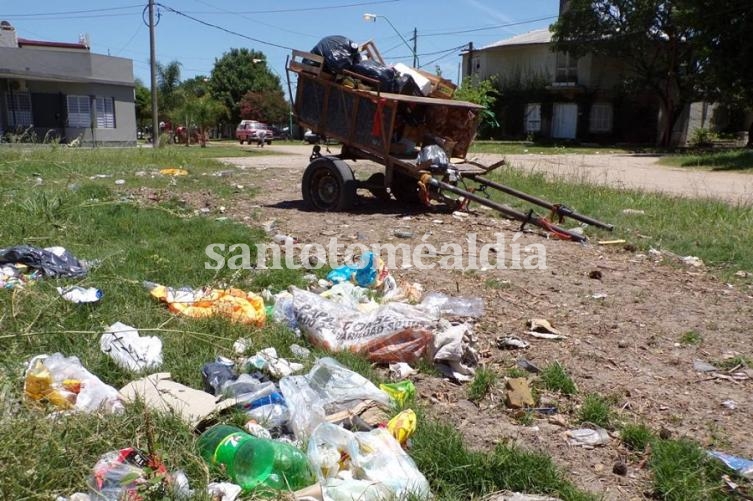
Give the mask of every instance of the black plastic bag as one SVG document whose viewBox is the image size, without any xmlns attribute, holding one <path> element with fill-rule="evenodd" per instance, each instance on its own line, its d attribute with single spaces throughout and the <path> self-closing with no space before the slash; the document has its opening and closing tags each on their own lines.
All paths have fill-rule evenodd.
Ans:
<svg viewBox="0 0 753 501">
<path fill-rule="evenodd" d="M 372 60 L 364 60 L 353 65 L 351 71 L 360 75 L 379 81 L 379 90 L 386 92 L 394 92 L 397 90 L 396 73 L 394 69 L 381 64 Z"/>
<path fill-rule="evenodd" d="M 444 170 L 448 167 L 450 162 L 446 152 L 438 145 L 430 145 L 422 148 L 417 157 L 417 163 L 420 168 L 424 168 Z"/>
<path fill-rule="evenodd" d="M 88 270 L 80 261 L 66 250 L 59 255 L 53 251 L 34 247 L 26 245 L 21 245 L 4 249 L 0 249 L 0 264 L 8 264 L 21 263 L 33 269 L 40 269 L 45 277 L 70 277 L 72 278 L 85 276 Z"/>
<path fill-rule="evenodd" d="M 360 61 L 360 55 L 357 44 L 351 40 L 343 36 L 336 35 L 323 38 L 311 51 L 314 54 L 324 57 L 324 69 L 329 72 L 336 74 L 348 69 L 352 69 L 353 65 Z"/>
</svg>

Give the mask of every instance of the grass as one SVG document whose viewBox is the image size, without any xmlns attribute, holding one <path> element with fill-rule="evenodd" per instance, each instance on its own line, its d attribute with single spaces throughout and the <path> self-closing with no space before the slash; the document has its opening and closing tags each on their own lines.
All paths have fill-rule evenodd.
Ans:
<svg viewBox="0 0 753 501">
<path fill-rule="evenodd" d="M 684 333 L 680 338 L 680 343 L 683 345 L 698 345 L 702 343 L 703 339 L 702 335 L 696 331 L 692 330 Z"/>
<path fill-rule="evenodd" d="M 744 356 L 737 355 L 733 357 L 715 361 L 712 365 L 724 370 L 731 370 L 739 366 L 747 368 L 753 367 L 753 364 L 750 359 Z"/>
<path fill-rule="evenodd" d="M 687 439 L 655 440 L 652 444 L 652 452 L 649 464 L 654 476 L 654 494 L 658 498 L 670 501 L 710 501 L 730 499 L 728 494 L 724 490 L 721 478 L 726 471 L 722 464 L 709 458 L 705 451 L 696 443 Z"/>
<path fill-rule="evenodd" d="M 717 171 L 744 170 L 748 170 L 753 169 L 753 150 L 747 149 L 736 149 L 734 150 L 712 151 L 666 156 L 659 160 L 661 164 L 674 166 L 706 168 Z"/>
<path fill-rule="evenodd" d="M 554 155 L 574 153 L 580 154 L 619 153 L 626 153 L 630 150 L 608 146 L 604 147 L 594 146 L 581 146 L 555 143 L 549 144 L 540 144 L 527 142 L 511 141 L 480 141 L 476 140 L 471 147 L 470 153 L 514 154 L 537 154 Z"/>
<path fill-rule="evenodd" d="M 552 391 L 559 392 L 564 395 L 573 395 L 577 392 L 577 388 L 571 377 L 567 373 L 562 365 L 558 362 L 554 362 L 541 370 L 540 378 L 542 383 L 545 388 Z"/>
<path fill-rule="evenodd" d="M 608 400 L 597 394 L 587 394 L 578 413 L 578 418 L 581 423 L 590 423 L 605 428 L 609 428 L 613 417 L 613 413 Z"/>
<path fill-rule="evenodd" d="M 644 252 L 651 248 L 664 249 L 681 256 L 691 255 L 700 257 L 708 267 L 727 281 L 741 282 L 733 273 L 740 270 L 753 270 L 753 246 L 748 245 L 753 239 L 753 206 L 732 204 L 717 200 L 684 198 L 630 190 L 619 190 L 601 185 L 586 176 L 569 180 L 550 180 L 542 173 L 520 171 L 512 167 L 504 167 L 492 173 L 489 177 L 510 187 L 556 203 L 562 203 L 581 213 L 614 225 L 614 233 L 592 227 L 585 231 L 592 240 L 623 238 Z M 541 215 L 547 215 L 547 211 L 516 198 L 495 192 L 492 198 L 524 212 L 533 207 Z M 624 209 L 644 210 L 643 215 L 625 214 Z M 576 220 L 565 220 L 564 228 L 576 227 Z"/>
<path fill-rule="evenodd" d="M 653 439 L 654 437 L 650 429 L 644 424 L 640 423 L 638 424 L 626 424 L 620 431 L 620 437 L 625 446 L 632 450 L 641 452 L 645 451 L 647 447 Z"/>
<path fill-rule="evenodd" d="M 478 403 L 486 397 L 498 381 L 498 375 L 490 369 L 482 367 L 477 370 L 475 375 L 468 387 L 468 399 L 473 402 Z"/>
</svg>

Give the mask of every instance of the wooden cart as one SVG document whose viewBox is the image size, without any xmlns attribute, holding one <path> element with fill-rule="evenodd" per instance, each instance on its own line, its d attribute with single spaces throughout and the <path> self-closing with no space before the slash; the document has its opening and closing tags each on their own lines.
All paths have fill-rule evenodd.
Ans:
<svg viewBox="0 0 753 501">
<path fill-rule="evenodd" d="M 512 189 L 486 179 L 483 175 L 502 165 L 504 160 L 488 166 L 466 159 L 480 120 L 483 107 L 473 103 L 445 98 L 425 97 L 379 92 L 379 82 L 347 71 L 337 77 L 323 71 L 323 57 L 308 52 L 294 51 L 287 64 L 289 88 L 291 74 L 298 78 L 293 105 L 295 118 L 302 128 L 310 129 L 324 138 L 341 142 L 341 154 L 324 156 L 316 145 L 302 179 L 302 195 L 306 204 L 316 211 L 341 211 L 349 209 L 355 201 L 357 189 L 367 189 L 375 195 L 386 199 L 392 195 L 399 201 L 428 203 L 431 198 L 462 207 L 472 201 L 494 208 L 509 217 L 557 231 L 575 240 L 583 240 L 582 235 L 567 232 L 531 212 L 524 214 L 481 195 L 474 189 L 466 189 L 465 180 L 472 180 L 483 188 L 500 189 L 517 196 Z M 451 161 L 449 165 L 437 168 L 429 163 L 419 163 L 417 153 L 428 144 L 439 145 Z M 368 159 L 385 167 L 384 173 L 377 173 L 364 180 L 357 180 L 347 160 Z M 610 226 L 569 211 L 567 215 L 611 230 Z M 563 206 L 529 197 L 533 202 L 551 209 Z M 433 95 L 446 94 L 446 89 L 437 88 Z M 439 87 L 444 82 L 437 78 L 434 83 Z"/>
</svg>

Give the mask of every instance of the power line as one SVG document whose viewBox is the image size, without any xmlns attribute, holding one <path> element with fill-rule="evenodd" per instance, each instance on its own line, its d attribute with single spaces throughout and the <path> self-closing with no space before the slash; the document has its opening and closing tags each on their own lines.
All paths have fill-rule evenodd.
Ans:
<svg viewBox="0 0 753 501">
<path fill-rule="evenodd" d="M 161 3 L 157 3 L 157 5 L 169 11 L 203 25 L 214 28 L 227 33 L 265 45 L 271 46 L 288 50 L 294 50 L 294 48 L 258 39 L 243 34 L 200 19 L 173 8 Z"/>
<path fill-rule="evenodd" d="M 515 26 L 548 20 L 558 19 L 557 15 L 549 16 L 533 19 L 498 25 L 481 27 L 477 28 L 453 31 L 423 34 L 422 37 L 430 37 L 452 35 L 468 33 L 472 33 L 480 31 L 491 30 Z"/>
<path fill-rule="evenodd" d="M 62 15 L 85 14 L 103 12 L 109 12 L 119 10 L 126 10 L 136 8 L 142 8 L 144 4 L 134 4 L 126 6 L 105 8 L 68 11 L 36 13 L 16 14 L 4 14 L 8 17 L 16 18 L 43 17 Z M 81 17 L 87 17 L 86 15 Z"/>
<path fill-rule="evenodd" d="M 383 0 L 379 1 L 369 1 L 345 4 L 315 7 L 290 8 L 286 9 L 266 10 L 243 11 L 237 12 L 231 12 L 234 14 L 264 14 L 283 13 L 308 11 L 327 10 L 338 8 L 344 8 L 391 3 L 399 2 L 401 0 Z M 216 12 L 196 11 L 186 11 L 187 13 L 196 14 L 216 14 Z"/>
<path fill-rule="evenodd" d="M 216 11 L 219 11 L 219 13 L 226 13 L 236 15 L 255 23 L 275 29 L 285 32 L 302 36 L 313 38 L 318 38 L 318 36 L 287 29 L 282 27 L 267 23 L 240 13 L 217 7 L 215 7 Z M 205 2 L 202 0 L 193 0 L 196 2 L 210 7 L 214 7 L 209 3 Z"/>
</svg>

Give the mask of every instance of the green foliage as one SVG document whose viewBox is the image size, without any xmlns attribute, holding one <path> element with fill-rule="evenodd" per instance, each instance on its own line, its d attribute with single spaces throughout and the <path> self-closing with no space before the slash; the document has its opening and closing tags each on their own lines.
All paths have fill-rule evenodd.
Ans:
<svg viewBox="0 0 753 501">
<path fill-rule="evenodd" d="M 181 65 L 180 61 L 175 60 L 165 65 L 157 62 L 157 73 L 159 109 L 160 113 L 167 117 L 178 107 L 181 99 L 179 92 L 181 71 L 180 69 Z"/>
<path fill-rule="evenodd" d="M 680 338 L 680 343 L 684 345 L 699 345 L 703 340 L 701 334 L 693 330 L 691 330 L 684 333 Z"/>
<path fill-rule="evenodd" d="M 749 149 L 736 149 L 738 150 L 713 151 L 690 154 L 676 155 L 666 156 L 660 159 L 660 164 L 671 165 L 675 165 L 685 167 L 695 167 L 710 168 L 713 170 L 748 170 L 753 169 L 753 152 Z"/>
<path fill-rule="evenodd" d="M 587 394 L 584 400 L 579 411 L 578 418 L 581 423 L 591 423 L 606 428 L 610 426 L 612 418 L 613 412 L 610 407 L 608 400 L 597 394 Z"/>
<path fill-rule="evenodd" d="M 135 104 L 137 125 L 141 127 L 146 126 L 152 115 L 151 110 L 151 92 L 139 79 L 135 79 Z"/>
<path fill-rule="evenodd" d="M 495 77 L 491 77 L 483 80 L 479 80 L 475 78 L 465 78 L 455 93 L 455 99 L 475 103 L 485 107 L 482 113 L 482 121 L 479 132 L 482 137 L 488 135 L 491 130 L 500 126 L 495 113 L 492 108 L 497 98 L 498 93 L 495 84 Z"/>
<path fill-rule="evenodd" d="M 696 128 L 691 135 L 690 144 L 695 147 L 706 147 L 711 146 L 716 138 L 716 134 L 712 130 L 705 128 Z"/>
<path fill-rule="evenodd" d="M 654 476 L 654 494 L 656 498 L 672 501 L 712 501 L 730 499 L 723 487 L 722 476 L 725 472 L 723 466 L 709 457 L 706 453 L 698 444 L 687 439 L 677 440 L 653 440 L 652 445 L 652 452 L 649 464 Z"/>
<path fill-rule="evenodd" d="M 577 393 L 576 385 L 559 362 L 555 362 L 542 369 L 540 376 L 544 387 L 552 391 L 558 391 L 564 395 L 572 395 Z"/>
<path fill-rule="evenodd" d="M 647 447 L 655 437 L 653 435 L 651 431 L 646 425 L 641 423 L 642 424 L 626 424 L 620 431 L 620 437 L 625 446 L 634 451 L 645 451 Z"/>
<path fill-rule="evenodd" d="M 244 48 L 233 48 L 216 60 L 210 79 L 210 86 L 212 95 L 223 103 L 229 112 L 231 123 L 237 123 L 241 118 L 241 111 L 240 104 L 243 97 L 249 92 L 266 93 L 282 93 L 280 78 L 272 72 L 267 65 L 265 55 L 261 52 Z"/>
<path fill-rule="evenodd" d="M 489 393 L 496 383 L 498 379 L 497 373 L 485 367 L 482 367 L 477 370 L 475 375 L 468 387 L 468 399 L 474 402 L 478 403 Z"/>
<path fill-rule="evenodd" d="M 277 124 L 286 122 L 289 111 L 288 103 L 285 100 L 282 91 L 255 92 L 250 91 L 242 97 L 240 104 L 240 117 L 244 119 L 250 119 L 264 122 L 270 124 Z"/>
</svg>

